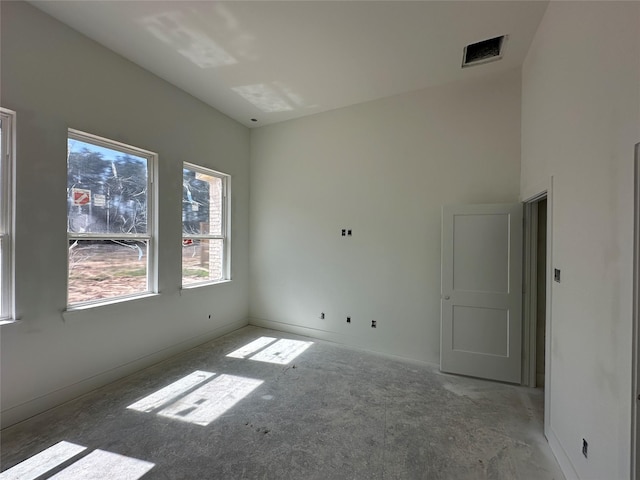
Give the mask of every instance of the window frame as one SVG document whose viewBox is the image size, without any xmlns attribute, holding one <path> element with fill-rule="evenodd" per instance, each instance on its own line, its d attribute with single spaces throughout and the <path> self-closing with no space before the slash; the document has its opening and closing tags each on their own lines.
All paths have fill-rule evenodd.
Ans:
<svg viewBox="0 0 640 480">
<path fill-rule="evenodd" d="M 231 184 L 231 175 L 192 163 L 188 162 L 183 162 L 181 171 L 183 176 L 185 169 L 221 179 L 222 189 L 221 226 L 221 235 L 207 234 L 192 234 L 186 235 L 184 232 L 184 219 L 181 220 L 181 227 L 182 235 L 181 242 L 184 246 L 184 239 L 203 240 L 208 240 L 219 239 L 223 241 L 222 254 L 222 278 L 218 280 L 207 280 L 185 284 L 182 266 L 182 252 L 181 255 L 181 289 L 188 289 L 228 282 L 231 281 L 231 243 L 230 239 L 231 225 L 231 204 L 230 200 Z M 183 197 L 181 194 L 181 202 Z"/>
<path fill-rule="evenodd" d="M 158 284 L 157 265 L 158 261 L 157 248 L 157 206 L 158 198 L 156 173 L 157 171 L 158 155 L 153 152 L 75 129 L 68 128 L 67 141 L 76 140 L 123 153 L 146 159 L 147 163 L 147 230 L 146 234 L 132 233 L 113 234 L 109 233 L 83 233 L 69 232 L 68 212 L 66 216 L 67 226 L 67 252 L 71 240 L 119 240 L 126 241 L 135 240 L 147 242 L 147 290 L 138 292 L 111 297 L 73 303 L 69 304 L 69 253 L 67 253 L 67 277 L 66 302 L 68 311 L 103 305 L 141 298 L 158 293 Z M 67 146 L 67 173 L 69 150 Z"/>
<path fill-rule="evenodd" d="M 0 241 L 3 245 L 2 251 L 6 253 L 2 257 L 0 268 L 0 324 L 14 321 L 15 317 L 14 248 L 15 242 L 14 238 L 15 200 L 15 152 L 16 112 L 0 107 L 0 117 L 2 121 L 2 129 L 0 153 L 0 184 L 1 188 L 0 211 Z"/>
</svg>

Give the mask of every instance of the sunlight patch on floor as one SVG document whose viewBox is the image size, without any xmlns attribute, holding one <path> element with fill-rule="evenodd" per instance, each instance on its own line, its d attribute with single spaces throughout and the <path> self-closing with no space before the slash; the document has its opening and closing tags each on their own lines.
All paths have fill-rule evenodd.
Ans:
<svg viewBox="0 0 640 480">
<path fill-rule="evenodd" d="M 205 426 L 219 417 L 263 383 L 263 381 L 259 380 L 223 374 L 202 386 L 193 392 L 159 412 L 158 415 Z"/>
<path fill-rule="evenodd" d="M 153 463 L 97 449 L 73 463 L 48 479 L 53 480 L 137 480 L 143 476 L 156 465 Z M 41 477 L 87 449 L 88 448 L 68 442 L 62 441 L 35 455 L 0 474 L 0 480 L 34 480 Z"/>
<path fill-rule="evenodd" d="M 85 447 L 64 441 L 62 441 L 33 456 L 0 474 L 0 480 L 31 480 L 37 478 L 87 449 Z"/>
<path fill-rule="evenodd" d="M 154 467 L 153 463 L 148 462 L 141 460 L 98 449 L 74 463 L 57 474 L 50 478 L 50 480 L 101 480 L 105 479 L 114 480 L 137 480 L 143 476 Z"/>
<path fill-rule="evenodd" d="M 263 383 L 263 381 L 254 379 L 224 374 L 214 377 L 215 373 L 203 371 L 196 371 L 179 380 L 139 400 L 126 408 L 147 413 L 155 412 L 161 416 L 205 426 L 219 417 Z"/>
<path fill-rule="evenodd" d="M 301 354 L 314 343 L 287 339 L 281 339 L 275 343 L 250 358 L 250 360 L 279 364 L 287 364 L 289 363 Z"/>
<path fill-rule="evenodd" d="M 150 412 L 163 406 L 197 386 L 205 382 L 216 374 L 204 371 L 196 371 L 179 380 L 136 402 L 126 408 L 142 412 Z"/>
<path fill-rule="evenodd" d="M 265 347 L 276 340 L 276 338 L 270 337 L 261 337 L 257 339 L 227 355 L 227 357 L 238 358 L 244 358 L 257 351 Z"/>
</svg>

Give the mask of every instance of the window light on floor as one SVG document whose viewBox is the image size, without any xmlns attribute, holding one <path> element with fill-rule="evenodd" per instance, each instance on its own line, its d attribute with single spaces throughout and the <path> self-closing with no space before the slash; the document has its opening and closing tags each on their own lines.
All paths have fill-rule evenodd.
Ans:
<svg viewBox="0 0 640 480">
<path fill-rule="evenodd" d="M 281 339 L 277 341 L 271 337 L 261 337 L 227 355 L 227 357 L 238 358 L 245 358 L 249 357 L 250 360 L 284 365 L 288 364 L 309 348 L 314 343 L 289 339 Z"/>
<path fill-rule="evenodd" d="M 53 480 L 92 480 L 99 479 L 120 480 L 138 480 L 154 467 L 153 463 L 102 450 L 96 449 L 85 456 L 81 457 L 48 479 Z M 52 471 L 64 463 L 82 454 L 88 448 L 66 441 L 62 441 L 54 445 L 7 470 L 0 474 L 0 480 L 34 480 Z"/>
<path fill-rule="evenodd" d="M 201 371 L 196 371 L 126 407 L 129 409 L 147 413 L 155 412 L 161 416 L 200 425 L 205 427 L 218 418 L 262 384 L 262 380 L 224 374 L 218 376 L 214 373 Z"/>
</svg>

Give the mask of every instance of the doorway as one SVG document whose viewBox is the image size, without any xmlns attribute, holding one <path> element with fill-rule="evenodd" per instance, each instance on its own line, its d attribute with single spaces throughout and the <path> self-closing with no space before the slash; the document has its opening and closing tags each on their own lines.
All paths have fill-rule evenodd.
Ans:
<svg viewBox="0 0 640 480">
<path fill-rule="evenodd" d="M 523 372 L 523 384 L 532 387 L 544 388 L 546 371 L 547 303 L 547 281 L 549 277 L 547 273 L 548 229 L 547 194 L 544 192 L 525 202 L 525 210 L 524 299 Z"/>
<path fill-rule="evenodd" d="M 536 295 L 537 299 L 536 310 L 536 358 L 535 373 L 536 387 L 544 387 L 545 371 L 545 348 L 546 326 L 546 283 L 547 279 L 546 266 L 547 203 L 546 197 L 537 203 L 538 207 L 537 240 L 537 272 Z"/>
<path fill-rule="evenodd" d="M 640 142 L 635 147 L 634 172 L 634 245 L 633 268 L 633 351 L 632 402 L 632 424 L 631 479 L 640 480 L 640 410 L 639 406 L 640 400 Z"/>
</svg>

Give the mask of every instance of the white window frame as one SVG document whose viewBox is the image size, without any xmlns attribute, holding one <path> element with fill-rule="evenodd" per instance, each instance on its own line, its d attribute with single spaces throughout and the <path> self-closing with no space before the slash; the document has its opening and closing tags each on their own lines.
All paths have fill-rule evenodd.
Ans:
<svg viewBox="0 0 640 480">
<path fill-rule="evenodd" d="M 231 281 L 231 244 L 230 237 L 231 227 L 230 223 L 231 215 L 230 195 L 231 187 L 231 176 L 227 174 L 194 164 L 187 162 L 183 162 L 183 168 L 181 172 L 185 169 L 222 179 L 222 196 L 221 235 L 205 234 L 195 234 L 185 235 L 183 225 L 181 221 L 182 240 L 188 239 L 201 240 L 221 239 L 223 242 L 222 279 L 218 280 L 205 280 L 201 282 L 194 282 L 185 285 L 181 266 L 181 279 L 182 289 L 186 289 L 215 284 Z"/>
<path fill-rule="evenodd" d="M 0 116 L 2 120 L 2 138 L 0 166 L 0 185 L 2 198 L 0 204 L 0 242 L 2 242 L 2 263 L 0 267 L 1 284 L 0 295 L 0 324 L 10 322 L 15 319 L 14 292 L 14 205 L 15 179 L 14 175 L 15 161 L 15 112 L 4 108 L 0 108 Z"/>
<path fill-rule="evenodd" d="M 138 240 L 147 242 L 147 290 L 119 296 L 86 301 L 70 304 L 68 299 L 69 289 L 67 284 L 67 310 L 109 304 L 144 297 L 158 293 L 157 264 L 157 233 L 156 229 L 157 221 L 156 212 L 157 196 L 157 185 L 156 176 L 158 155 L 153 152 L 95 135 L 69 128 L 67 138 L 93 144 L 99 146 L 146 159 L 147 163 L 147 234 L 129 233 L 118 234 L 96 233 L 77 233 L 68 231 L 68 217 L 66 218 L 67 224 L 67 245 L 73 240 Z M 67 253 L 67 283 L 69 277 L 69 257 Z"/>
</svg>

